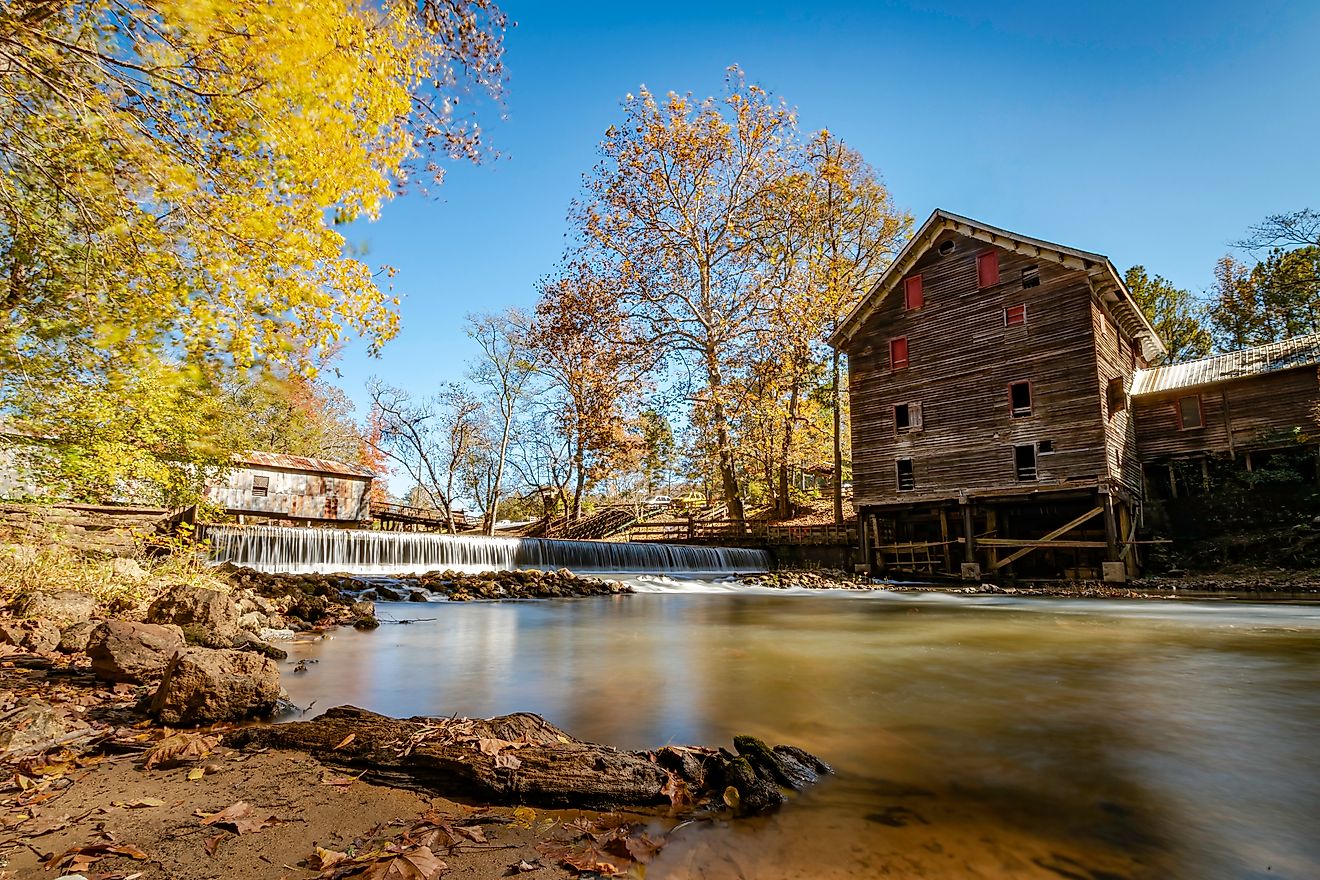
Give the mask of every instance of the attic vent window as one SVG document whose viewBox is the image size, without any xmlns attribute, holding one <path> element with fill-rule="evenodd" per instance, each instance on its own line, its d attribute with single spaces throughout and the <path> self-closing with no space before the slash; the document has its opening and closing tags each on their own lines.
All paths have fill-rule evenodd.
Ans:
<svg viewBox="0 0 1320 880">
<path fill-rule="evenodd" d="M 978 287 L 984 289 L 998 284 L 1000 280 L 998 252 L 990 251 L 979 255 L 977 259 Z"/>
<path fill-rule="evenodd" d="M 913 463 L 911 459 L 898 459 L 896 462 L 896 472 L 897 490 L 901 492 L 911 491 L 915 491 L 915 481 Z"/>
<path fill-rule="evenodd" d="M 1029 266 L 1022 269 L 1021 275 L 1022 285 L 1023 289 L 1039 286 L 1040 283 L 1039 270 L 1037 266 Z"/>
<path fill-rule="evenodd" d="M 938 253 L 942 256 L 947 256 L 955 250 L 956 246 L 955 241 L 951 239 L 943 242 L 938 246 Z"/>
<path fill-rule="evenodd" d="M 920 309 L 924 302 L 921 275 L 916 275 L 906 279 L 904 285 L 904 309 L 909 310 Z"/>
<path fill-rule="evenodd" d="M 269 486 L 269 476 L 254 476 L 252 488 L 252 493 L 253 497 L 267 497 Z"/>
</svg>

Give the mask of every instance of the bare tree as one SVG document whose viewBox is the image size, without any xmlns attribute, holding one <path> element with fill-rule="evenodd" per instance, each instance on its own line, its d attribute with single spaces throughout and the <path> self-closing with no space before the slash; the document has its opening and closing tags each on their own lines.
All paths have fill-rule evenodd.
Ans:
<svg viewBox="0 0 1320 880">
<path fill-rule="evenodd" d="M 477 438 L 481 405 L 456 384 L 448 383 L 432 397 L 415 400 L 408 392 L 373 379 L 367 387 L 372 401 L 373 423 L 380 429 L 373 445 L 380 453 L 398 465 L 420 491 L 423 497 L 437 509 L 444 511 L 447 527 L 452 535 L 456 531 L 453 514 L 456 484 L 459 480 L 462 468 Z"/>
</svg>

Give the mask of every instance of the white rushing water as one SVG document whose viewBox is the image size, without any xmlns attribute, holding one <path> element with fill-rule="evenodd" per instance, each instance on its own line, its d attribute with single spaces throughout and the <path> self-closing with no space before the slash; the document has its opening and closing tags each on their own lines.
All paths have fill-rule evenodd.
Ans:
<svg viewBox="0 0 1320 880">
<path fill-rule="evenodd" d="M 203 535 L 210 540 L 212 561 L 249 567 L 265 572 L 298 573 L 345 573 L 371 575 L 412 574 L 435 570 L 473 572 L 526 568 L 547 569 L 568 568 L 580 572 L 757 572 L 769 569 L 769 556 L 764 550 L 638 543 L 457 536 L 443 534 L 261 526 L 207 526 Z"/>
</svg>

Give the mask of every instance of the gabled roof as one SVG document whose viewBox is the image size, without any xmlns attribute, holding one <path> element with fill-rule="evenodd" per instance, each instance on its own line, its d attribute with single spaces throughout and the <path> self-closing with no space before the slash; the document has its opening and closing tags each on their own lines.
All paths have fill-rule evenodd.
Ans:
<svg viewBox="0 0 1320 880">
<path fill-rule="evenodd" d="M 376 477 L 373 472 L 363 467 L 330 460 L 267 452 L 253 451 L 235 456 L 235 461 L 244 464 L 287 470 L 361 477 Z"/>
<path fill-rule="evenodd" d="M 1320 366 L 1320 333 L 1262 345 L 1247 349 L 1209 357 L 1186 363 L 1139 370 L 1134 375 L 1131 393 L 1133 397 L 1187 389 L 1296 368 Z"/>
<path fill-rule="evenodd" d="M 1144 358 L 1151 360 L 1165 353 L 1165 347 L 1128 290 L 1121 276 L 1106 256 L 1065 246 L 1009 231 L 937 208 L 900 253 L 888 269 L 830 337 L 828 343 L 837 348 L 844 347 L 931 246 L 939 235 L 948 230 L 1015 252 L 1052 261 L 1074 269 L 1084 270 L 1116 312 L 1115 317 L 1129 334 L 1141 343 Z"/>
</svg>

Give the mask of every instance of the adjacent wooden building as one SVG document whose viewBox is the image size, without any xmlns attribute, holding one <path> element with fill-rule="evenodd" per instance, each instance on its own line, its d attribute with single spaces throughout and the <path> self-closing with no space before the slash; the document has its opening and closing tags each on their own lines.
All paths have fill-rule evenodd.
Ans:
<svg viewBox="0 0 1320 880">
<path fill-rule="evenodd" d="M 853 446 L 853 482 L 865 556 L 875 568 L 971 574 L 1004 570 L 1041 575 L 1099 576 L 1103 561 L 1134 572 L 1132 545 L 1142 492 L 1142 471 L 1129 395 L 1136 372 L 1164 355 L 1164 347 L 1106 256 L 1025 236 L 943 211 L 936 211 L 830 340 L 849 356 Z"/>
<path fill-rule="evenodd" d="M 314 525 L 354 525 L 371 520 L 370 495 L 375 474 L 360 466 L 322 459 L 265 452 L 251 452 L 241 457 L 221 481 L 207 488 L 207 497 L 230 514 L 242 518 L 288 520 Z"/>
</svg>

